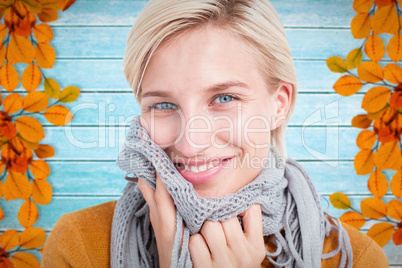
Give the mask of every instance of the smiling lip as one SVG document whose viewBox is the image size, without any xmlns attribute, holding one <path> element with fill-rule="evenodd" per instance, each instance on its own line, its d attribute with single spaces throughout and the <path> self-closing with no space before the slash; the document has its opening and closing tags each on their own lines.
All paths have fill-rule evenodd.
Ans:
<svg viewBox="0 0 402 268">
<path fill-rule="evenodd" d="M 233 157 L 223 158 L 217 163 L 216 162 L 216 158 L 215 161 L 216 165 L 204 171 L 198 172 L 193 172 L 185 169 L 176 165 L 176 167 L 179 172 L 185 179 L 191 183 L 195 184 L 200 183 L 204 183 L 208 182 L 212 180 L 223 170 L 225 166 L 227 166 L 234 157 L 232 156 Z M 206 163 L 212 162 L 210 161 L 195 161 L 186 163 L 188 165 L 194 164 L 198 166 Z"/>
</svg>

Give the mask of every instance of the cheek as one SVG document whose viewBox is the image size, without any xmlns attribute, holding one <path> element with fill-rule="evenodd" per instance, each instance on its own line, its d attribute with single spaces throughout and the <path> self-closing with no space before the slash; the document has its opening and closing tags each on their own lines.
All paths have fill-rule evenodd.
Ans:
<svg viewBox="0 0 402 268">
<path fill-rule="evenodd" d="M 265 148 L 269 147 L 270 139 L 270 129 L 271 131 L 270 123 L 266 117 L 258 115 L 256 115 L 247 119 L 243 126 L 244 130 L 244 139 L 247 147 L 251 147 L 254 149 L 258 149 Z"/>
<path fill-rule="evenodd" d="M 180 121 L 175 118 L 156 118 L 150 119 L 152 118 L 146 117 L 141 116 L 140 119 L 141 124 L 148 132 L 151 138 L 161 149 L 165 149 L 171 146 L 173 146 L 177 138 L 180 134 Z"/>
</svg>

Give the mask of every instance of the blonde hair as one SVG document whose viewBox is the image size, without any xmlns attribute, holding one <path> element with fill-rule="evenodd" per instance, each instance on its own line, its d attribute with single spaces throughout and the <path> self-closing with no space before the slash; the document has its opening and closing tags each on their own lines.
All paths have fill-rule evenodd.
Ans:
<svg viewBox="0 0 402 268">
<path fill-rule="evenodd" d="M 294 109 L 297 93 L 297 78 L 293 60 L 283 26 L 275 9 L 268 0 L 150 0 L 138 16 L 128 36 L 123 61 L 123 71 L 138 101 L 141 94 L 141 82 L 146 68 L 151 57 L 160 44 L 175 37 L 188 30 L 208 24 L 213 24 L 223 28 L 247 44 L 244 48 L 253 55 L 265 78 L 268 89 L 273 94 L 279 87 L 279 83 L 283 81 L 290 83 L 293 87 L 290 106 L 286 118 L 280 126 L 271 131 L 271 143 L 276 151 L 283 157 L 287 158 L 285 135 L 286 128 Z"/>
</svg>

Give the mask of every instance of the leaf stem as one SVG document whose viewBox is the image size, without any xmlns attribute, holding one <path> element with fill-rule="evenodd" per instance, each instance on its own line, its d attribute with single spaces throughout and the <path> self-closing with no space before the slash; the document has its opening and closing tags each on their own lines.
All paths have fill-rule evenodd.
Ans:
<svg viewBox="0 0 402 268">
<path fill-rule="evenodd" d="M 35 251 L 39 251 L 40 253 L 40 249 L 36 248 L 32 249 L 27 249 L 23 248 L 20 246 L 18 246 L 18 248 L 14 250 L 9 251 L 6 253 L 11 254 L 13 254 L 17 252 L 28 252 L 33 250 Z"/>
</svg>

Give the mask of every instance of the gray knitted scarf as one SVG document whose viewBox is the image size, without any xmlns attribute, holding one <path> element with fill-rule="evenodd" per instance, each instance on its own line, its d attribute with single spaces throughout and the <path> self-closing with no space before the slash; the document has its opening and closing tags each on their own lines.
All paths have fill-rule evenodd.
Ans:
<svg viewBox="0 0 402 268">
<path fill-rule="evenodd" d="M 153 142 L 144 128 L 140 125 L 139 116 L 134 116 L 127 137 L 116 162 L 121 169 L 127 172 L 125 177 L 128 182 L 116 206 L 113 219 L 111 238 L 111 268 L 142 267 L 159 267 L 159 262 L 156 242 L 149 215 L 149 208 L 137 185 L 138 178 L 142 179 L 154 189 L 156 184 L 156 170 L 172 197 L 176 208 L 176 228 L 171 267 L 193 267 L 188 247 L 189 236 L 199 232 L 205 220 L 225 221 L 239 214 L 258 202 L 261 206 L 264 236 L 270 236 L 276 247 L 276 252 L 266 252 L 266 257 L 277 267 L 321 267 L 321 260 L 335 256 L 341 250 L 340 267 L 352 267 L 353 259 L 352 250 L 347 233 L 338 220 L 322 210 L 319 197 L 308 174 L 295 160 L 288 158 L 285 163 L 277 154 L 271 146 L 268 160 L 260 173 L 253 181 L 234 193 L 221 197 L 198 197 L 191 183 L 185 180 L 177 170 L 174 164 L 162 149 Z M 332 230 L 338 233 L 338 248 L 329 253 L 322 254 L 324 239 Z M 184 234 L 181 233 L 184 224 Z M 283 228 L 285 235 L 280 232 Z M 183 238 L 183 245 L 179 245 Z"/>
</svg>

